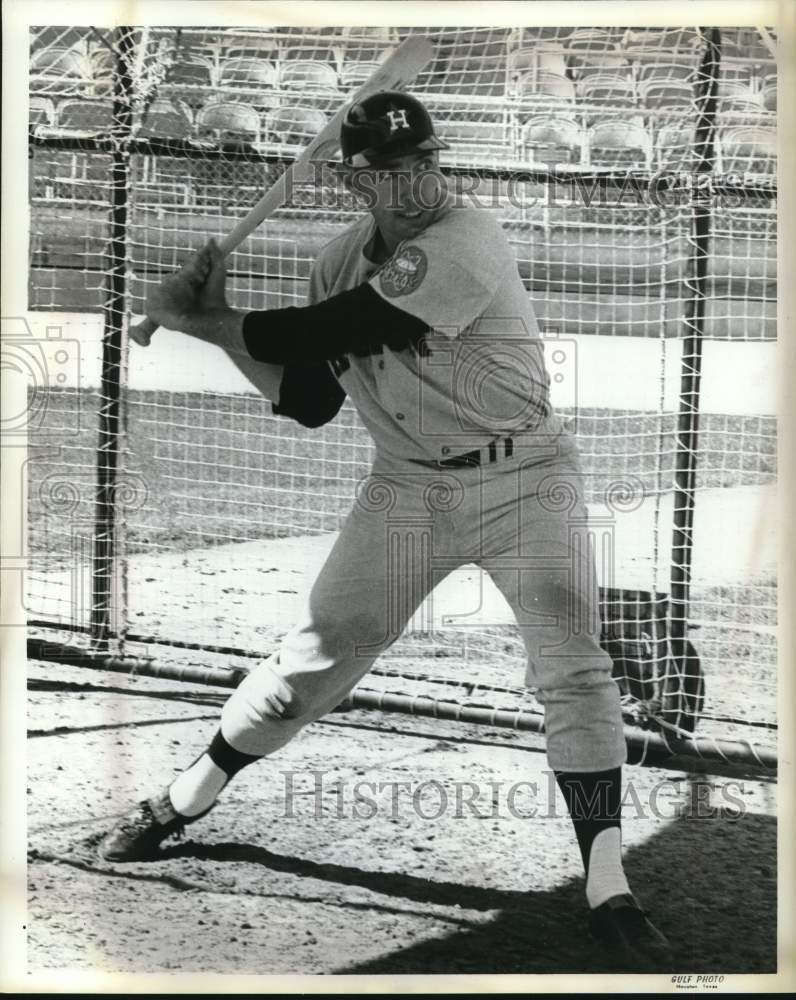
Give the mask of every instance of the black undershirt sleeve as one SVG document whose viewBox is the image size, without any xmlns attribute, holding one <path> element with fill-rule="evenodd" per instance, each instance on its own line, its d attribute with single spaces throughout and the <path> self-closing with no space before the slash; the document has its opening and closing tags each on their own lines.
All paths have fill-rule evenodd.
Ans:
<svg viewBox="0 0 796 1000">
<path fill-rule="evenodd" d="M 368 283 L 309 306 L 249 312 L 244 318 L 242 332 L 246 347 L 253 360 L 280 365 L 311 365 L 347 354 L 366 357 L 383 345 L 396 352 L 415 346 L 430 329 L 427 324 L 384 300 Z"/>
<path fill-rule="evenodd" d="M 313 365 L 285 365 L 280 387 L 279 404 L 272 404 L 272 410 L 274 414 L 292 418 L 305 427 L 314 428 L 320 427 L 332 420 L 340 410 L 346 394 L 334 375 L 328 362 L 320 362 Z"/>
</svg>

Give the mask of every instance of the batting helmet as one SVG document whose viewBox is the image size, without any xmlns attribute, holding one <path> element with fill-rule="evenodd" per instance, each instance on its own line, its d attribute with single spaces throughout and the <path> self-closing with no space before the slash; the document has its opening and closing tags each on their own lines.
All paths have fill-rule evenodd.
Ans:
<svg viewBox="0 0 796 1000">
<path fill-rule="evenodd" d="M 410 152 L 449 148 L 447 144 L 437 137 L 428 111 L 420 101 L 405 93 L 397 91 L 381 91 L 351 105 L 342 122 L 340 139 L 343 161 L 350 166 L 359 167 L 377 164 L 380 158 Z"/>
</svg>

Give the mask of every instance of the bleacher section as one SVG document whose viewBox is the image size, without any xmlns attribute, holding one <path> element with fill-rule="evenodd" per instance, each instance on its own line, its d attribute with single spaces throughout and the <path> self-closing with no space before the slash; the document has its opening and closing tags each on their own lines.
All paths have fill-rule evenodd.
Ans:
<svg viewBox="0 0 796 1000">
<path fill-rule="evenodd" d="M 418 78 L 414 91 L 427 100 L 451 149 L 442 159 L 457 166 L 535 167 L 543 164 L 564 169 L 682 169 L 689 157 L 690 131 L 681 129 L 683 110 L 694 106 L 694 46 L 701 45 L 697 30 L 522 28 L 459 29 L 454 50 L 444 29 L 426 29 L 435 39 L 435 58 Z M 133 131 L 141 137 L 248 143 L 258 149 L 290 155 L 313 136 L 345 98 L 362 83 L 405 33 L 394 29 L 357 27 L 332 29 L 279 29 L 268 35 L 221 29 L 168 29 L 152 29 L 150 88 L 134 114 Z M 95 32 L 84 29 L 39 31 L 30 64 L 30 128 L 80 136 L 106 133 L 112 126 L 112 89 L 117 57 Z M 776 65 L 754 29 L 722 29 L 719 165 L 723 171 L 776 172 Z"/>
</svg>

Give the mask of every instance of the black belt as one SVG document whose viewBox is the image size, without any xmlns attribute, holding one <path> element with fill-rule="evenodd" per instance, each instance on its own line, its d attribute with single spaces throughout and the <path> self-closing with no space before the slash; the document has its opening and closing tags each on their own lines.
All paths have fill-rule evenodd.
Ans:
<svg viewBox="0 0 796 1000">
<path fill-rule="evenodd" d="M 477 467 L 488 462 L 493 463 L 503 458 L 508 458 L 512 456 L 514 449 L 514 442 L 510 436 L 490 443 L 485 447 L 445 459 L 440 459 L 433 463 L 436 467 L 445 468 Z"/>
</svg>

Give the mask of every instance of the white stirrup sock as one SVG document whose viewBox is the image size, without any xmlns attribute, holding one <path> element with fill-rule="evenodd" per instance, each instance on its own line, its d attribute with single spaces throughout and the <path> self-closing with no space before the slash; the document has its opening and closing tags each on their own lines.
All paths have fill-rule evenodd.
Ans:
<svg viewBox="0 0 796 1000">
<path fill-rule="evenodd" d="M 169 788 L 169 795 L 172 805 L 177 812 L 186 817 L 196 816 L 210 808 L 229 779 L 227 774 L 213 762 L 206 752 L 185 771 L 175 779 Z"/>
<path fill-rule="evenodd" d="M 588 906 L 593 909 L 613 896 L 631 892 L 623 870 L 621 852 L 621 830 L 617 825 L 600 830 L 591 844 L 586 887 Z"/>
</svg>

